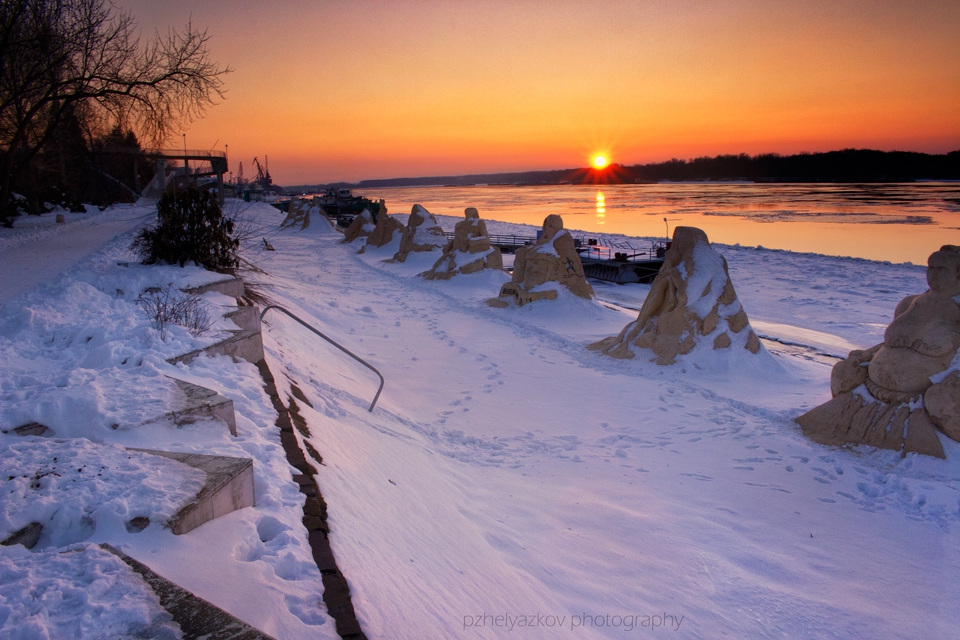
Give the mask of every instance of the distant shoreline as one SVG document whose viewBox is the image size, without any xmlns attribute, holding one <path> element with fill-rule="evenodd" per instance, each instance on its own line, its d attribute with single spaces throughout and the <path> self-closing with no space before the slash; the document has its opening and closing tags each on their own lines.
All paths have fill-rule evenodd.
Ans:
<svg viewBox="0 0 960 640">
<path fill-rule="evenodd" d="M 777 154 L 747 155 L 728 155 L 627 166 L 614 164 L 602 170 L 586 168 L 448 176 L 410 177 L 362 180 L 355 183 L 341 182 L 283 187 L 287 192 L 300 193 L 320 191 L 329 187 L 350 188 L 466 186 L 508 186 L 583 184 L 636 184 L 713 182 L 774 183 L 881 183 L 960 180 L 960 150 L 940 155 L 911 152 L 846 149 L 841 151 L 783 156 Z"/>
</svg>

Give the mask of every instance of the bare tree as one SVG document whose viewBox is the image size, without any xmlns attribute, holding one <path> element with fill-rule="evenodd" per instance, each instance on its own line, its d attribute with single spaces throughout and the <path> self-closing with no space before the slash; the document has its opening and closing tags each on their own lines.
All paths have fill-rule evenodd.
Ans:
<svg viewBox="0 0 960 640">
<path fill-rule="evenodd" d="M 89 125 L 112 123 L 137 130 L 141 138 L 159 145 L 171 131 L 201 115 L 224 94 L 222 76 L 231 70 L 209 60 L 207 32 L 196 30 L 189 22 L 183 32 L 171 31 L 142 46 L 132 15 L 116 8 L 106 0 L 0 0 L 0 224 L 12 225 L 7 213 L 11 195 L 11 177 L 25 169 L 56 131 L 65 114 L 84 114 Z"/>
</svg>

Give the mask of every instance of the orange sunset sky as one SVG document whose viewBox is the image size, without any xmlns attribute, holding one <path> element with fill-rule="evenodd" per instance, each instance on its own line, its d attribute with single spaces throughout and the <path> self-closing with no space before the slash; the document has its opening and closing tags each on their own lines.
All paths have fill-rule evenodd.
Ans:
<svg viewBox="0 0 960 640">
<path fill-rule="evenodd" d="M 242 161 L 248 178 L 253 156 L 266 157 L 275 182 L 285 185 L 380 178 L 585 167 L 594 153 L 605 153 L 614 163 L 633 164 L 724 153 L 824 151 L 849 147 L 941 153 L 960 148 L 960 2 L 950 1 L 631 1 L 317 0 L 115 0 L 118 7 L 134 13 L 146 40 L 188 21 L 209 31 L 212 58 L 236 70 L 226 77 L 228 98 L 186 129 L 188 147 L 228 149 L 231 171 Z"/>
</svg>

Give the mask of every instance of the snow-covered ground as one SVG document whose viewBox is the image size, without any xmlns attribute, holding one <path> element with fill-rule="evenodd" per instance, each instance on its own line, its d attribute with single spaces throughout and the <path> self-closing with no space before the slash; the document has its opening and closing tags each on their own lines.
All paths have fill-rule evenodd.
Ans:
<svg viewBox="0 0 960 640">
<path fill-rule="evenodd" d="M 381 370 L 387 385 L 373 413 L 366 411 L 378 385 L 375 375 L 280 314 L 268 314 L 263 331 L 267 360 L 284 398 L 295 384 L 309 402 L 297 402 L 311 434 L 306 439 L 325 459 L 317 476 L 329 508 L 332 548 L 349 583 L 360 623 L 370 638 L 487 638 L 766 637 L 950 638 L 960 622 L 953 596 L 960 585 L 960 444 L 944 439 L 946 461 L 871 449 L 832 449 L 806 441 L 792 418 L 828 399 L 831 357 L 878 343 L 899 299 L 926 289 L 922 267 L 719 245 L 744 308 L 769 351 L 754 357 L 684 359 L 663 368 L 640 358 L 622 362 L 584 348 L 633 321 L 649 287 L 596 284 L 597 302 L 566 296 L 520 308 L 494 309 L 484 304 L 508 277 L 492 271 L 431 283 L 415 277 L 439 256 L 411 254 L 405 263 L 387 263 L 398 242 L 357 255 L 360 244 L 340 245 L 337 232 L 315 220 L 306 231 L 276 231 L 283 213 L 255 203 L 244 214 L 274 228 L 266 234 L 276 251 L 251 252 L 271 297 Z M 48 553 L 63 545 L 108 541 L 167 577 L 278 638 L 334 637 L 333 625 L 319 601 L 322 586 L 299 521 L 302 502 L 280 448 L 272 410 L 253 365 L 200 357 L 188 366 L 167 364 L 163 359 L 212 341 L 217 331 L 197 339 L 176 327 L 163 343 L 132 301 L 145 287 L 213 277 L 198 270 L 116 265 L 130 259 L 123 235 L 66 274 L 5 304 L 0 313 L 0 428 L 37 420 L 61 434 L 94 442 L 253 457 L 258 507 L 238 511 L 178 537 L 154 522 L 141 533 L 128 533 L 121 522 L 135 501 L 120 494 L 86 513 L 90 523 L 72 540 L 42 539 L 35 552 Z M 203 384 L 235 400 L 239 437 L 214 422 L 187 427 L 146 423 L 142 403 L 163 402 L 164 374 Z M 0 512 L 0 536 L 23 526 L 22 505 Z M 28 598 L 9 600 L 0 600 L 0 621 L 32 619 L 2 607 L 29 608 Z M 534 229 L 488 221 L 490 233 L 531 233 Z M 0 560 L 16 565 L 23 552 L 2 549 Z M 30 439 L 1 435 L 3 451 Z M 141 611 L 131 625 L 157 618 Z M 24 569 L 28 584 L 46 583 Z M 456 219 L 440 218 L 449 231 Z"/>
</svg>

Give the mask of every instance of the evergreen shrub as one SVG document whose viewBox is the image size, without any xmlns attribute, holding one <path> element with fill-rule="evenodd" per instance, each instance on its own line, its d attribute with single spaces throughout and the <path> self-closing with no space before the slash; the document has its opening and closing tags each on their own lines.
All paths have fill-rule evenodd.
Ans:
<svg viewBox="0 0 960 640">
<path fill-rule="evenodd" d="M 234 221 L 224 215 L 218 197 L 214 194 L 191 187 L 165 193 L 158 202 L 158 222 L 154 227 L 141 230 L 134 241 L 132 248 L 140 257 L 144 264 L 179 264 L 182 268 L 189 260 L 209 270 L 222 270 L 237 267 L 239 241 L 234 235 Z"/>
</svg>

